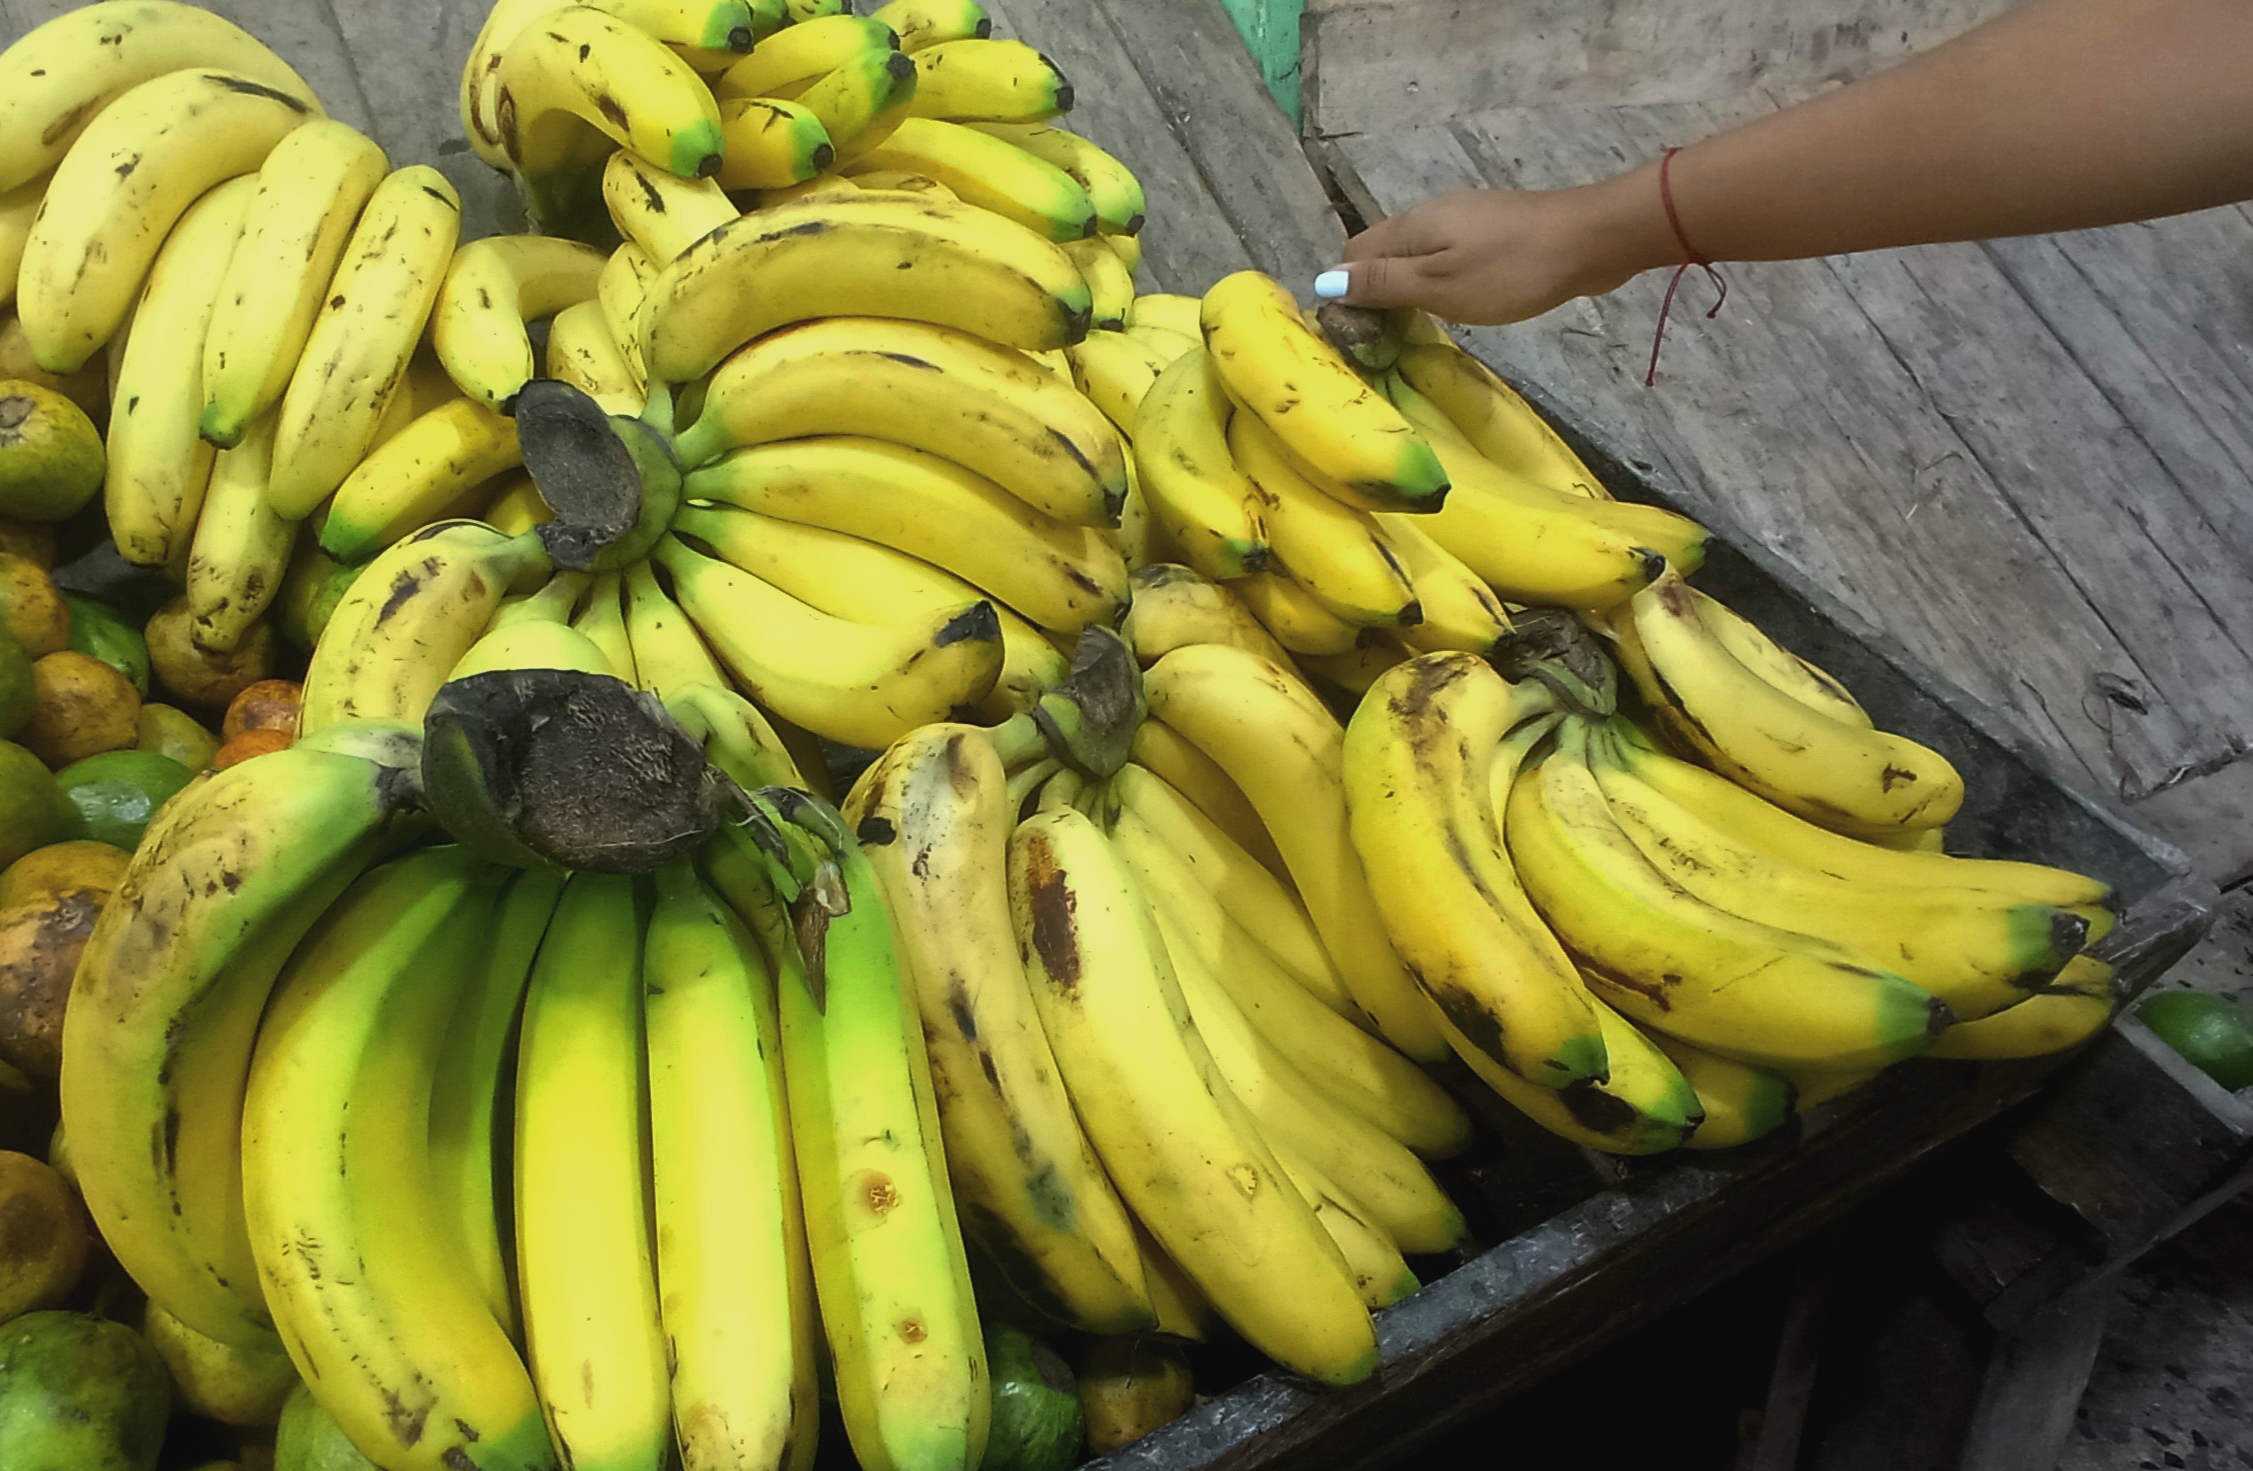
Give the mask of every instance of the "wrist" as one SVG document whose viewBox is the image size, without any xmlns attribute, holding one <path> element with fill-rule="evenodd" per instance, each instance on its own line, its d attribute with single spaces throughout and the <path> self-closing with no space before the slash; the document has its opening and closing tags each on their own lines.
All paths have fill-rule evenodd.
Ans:
<svg viewBox="0 0 2253 1471">
<path fill-rule="evenodd" d="M 1588 236 L 1585 258 L 1604 281 L 1595 290 L 1608 292 L 1644 271 L 1679 265 L 1686 255 L 1667 216 L 1658 183 L 1658 163 L 1646 163 L 1626 173 L 1571 191 L 1585 196 L 1580 210 Z"/>
</svg>

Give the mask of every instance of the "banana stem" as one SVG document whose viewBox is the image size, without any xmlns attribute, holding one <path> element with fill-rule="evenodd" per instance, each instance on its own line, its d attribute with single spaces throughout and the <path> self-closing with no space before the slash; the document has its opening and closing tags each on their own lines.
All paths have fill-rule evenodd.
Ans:
<svg viewBox="0 0 2253 1471">
<path fill-rule="evenodd" d="M 1031 712 L 1025 712 L 989 729 L 988 736 L 1005 770 L 1014 771 L 1051 755 L 1048 739 Z"/>
</svg>

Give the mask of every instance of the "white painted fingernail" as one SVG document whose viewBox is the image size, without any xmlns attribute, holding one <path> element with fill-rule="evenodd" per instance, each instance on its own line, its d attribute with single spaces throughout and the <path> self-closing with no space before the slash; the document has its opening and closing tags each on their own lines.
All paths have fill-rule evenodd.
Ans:
<svg viewBox="0 0 2253 1471">
<path fill-rule="evenodd" d="M 1318 274 L 1313 284 L 1313 290 L 1316 297 L 1326 300 L 1335 300 L 1344 297 L 1350 288 L 1350 275 L 1346 269 L 1331 269 Z"/>
</svg>

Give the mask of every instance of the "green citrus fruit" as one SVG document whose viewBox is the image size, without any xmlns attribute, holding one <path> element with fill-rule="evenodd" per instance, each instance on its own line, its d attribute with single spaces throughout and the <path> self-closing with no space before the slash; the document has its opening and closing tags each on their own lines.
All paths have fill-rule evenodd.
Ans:
<svg viewBox="0 0 2253 1471">
<path fill-rule="evenodd" d="M 208 767 L 221 742 L 218 737 L 185 711 L 161 702 L 142 705 L 138 716 L 136 749 L 166 755 L 180 762 L 192 771 L 200 771 Z"/>
<path fill-rule="evenodd" d="M 0 514 L 41 521 L 58 521 L 75 514 L 102 488 L 106 460 L 100 435 L 83 410 L 63 394 L 36 382 L 0 380 Z"/>
<path fill-rule="evenodd" d="M 129 750 L 107 752 L 80 760 L 61 770 L 56 779 L 66 799 L 76 808 L 84 836 L 132 852 L 153 814 L 190 781 L 192 774 L 183 763 L 158 753 Z"/>
<path fill-rule="evenodd" d="M 2163 1041 L 2225 1088 L 2236 1090 L 2253 1084 L 2253 1024 L 2237 1006 L 2220 998 L 2200 992 L 2176 991 L 2152 996 L 2138 1008 L 2138 1016 Z"/>
<path fill-rule="evenodd" d="M 71 613 L 70 647 L 110 665 L 132 682 L 137 693 L 145 699 L 149 691 L 150 668 L 148 651 L 143 633 L 106 604 L 79 594 L 65 592 L 62 596 Z"/>
<path fill-rule="evenodd" d="M 33 752 L 11 742 L 0 742 L 0 863 L 12 864 L 28 852 L 78 835 L 73 807 L 64 797 L 54 776 Z"/>
<path fill-rule="evenodd" d="M 33 661 L 18 641 L 4 630 L 0 630 L 0 738 L 12 738 L 21 731 L 32 712 L 34 701 Z"/>
</svg>

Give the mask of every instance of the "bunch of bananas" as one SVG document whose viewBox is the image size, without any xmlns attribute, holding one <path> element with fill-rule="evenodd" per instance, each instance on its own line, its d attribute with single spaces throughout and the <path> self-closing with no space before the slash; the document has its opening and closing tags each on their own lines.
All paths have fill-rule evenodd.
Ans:
<svg viewBox="0 0 2253 1471">
<path fill-rule="evenodd" d="M 108 352 L 107 525 L 127 560 L 171 572 L 215 655 L 277 617 L 310 648 L 298 744 L 198 780 L 158 816 L 88 946 L 64 1024 L 66 1132 L 93 1219 L 157 1306 L 212 1340 L 287 1352 L 351 1440 L 385 1469 L 810 1465 L 823 1345 L 850 1446 L 867 1467 L 976 1467 L 990 1412 L 969 1246 L 1037 1313 L 1099 1340 L 1234 1333 L 1309 1379 L 1351 1383 L 1376 1366 L 1372 1313 L 1417 1289 L 1411 1262 L 1463 1247 L 1467 1228 L 1429 1166 L 1472 1145 L 1470 1119 L 1429 1069 L 1454 1060 L 1553 1133 L 1615 1154 L 1744 1144 L 1908 1055 L 2015 1058 L 2072 1046 L 2110 1018 L 2109 892 L 2079 875 L 1940 852 L 1963 783 L 1939 753 L 1880 729 L 1838 682 L 1684 580 L 1702 563 L 1704 530 L 1665 509 L 1616 501 L 1527 403 L 1418 315 L 1306 314 L 1278 282 L 1244 271 L 1197 297 L 1135 292 L 1144 193 L 1120 162 L 1057 124 L 1071 86 L 969 0 L 898 0 L 862 17 L 829 0 L 499 0 L 461 78 L 464 133 L 517 186 L 540 233 L 460 241 L 458 200 L 432 169 L 391 165 L 249 35 L 173 0 L 104 0 L 33 31 L 0 62 L 0 282 L 39 370 L 64 375 Z M 642 861 L 599 842 L 608 769 L 650 774 L 623 742 L 500 796 L 465 691 L 519 690 L 532 675 L 617 700 L 700 750 L 697 824 Z M 545 800 L 597 839 L 584 861 L 540 845 Z M 828 806 L 841 746 L 861 775 Z"/>
</svg>

